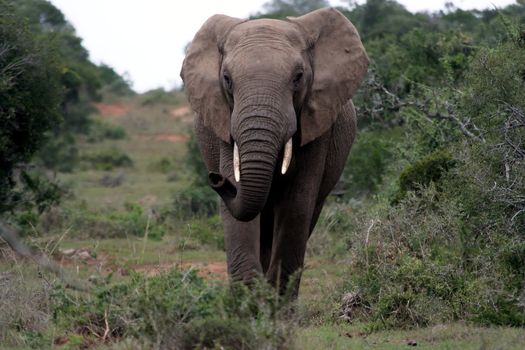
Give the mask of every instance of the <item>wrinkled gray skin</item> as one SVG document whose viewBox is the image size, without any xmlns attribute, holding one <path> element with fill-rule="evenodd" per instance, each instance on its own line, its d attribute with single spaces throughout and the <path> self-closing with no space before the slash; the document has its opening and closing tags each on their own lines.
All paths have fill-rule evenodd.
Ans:
<svg viewBox="0 0 525 350">
<path fill-rule="evenodd" d="M 228 271 L 232 279 L 249 283 L 256 273 L 263 273 L 270 282 L 284 292 L 292 274 L 299 272 L 303 266 L 307 241 L 317 221 L 326 197 L 339 179 L 356 132 L 356 115 L 351 99 L 367 70 L 368 59 L 355 27 L 335 9 L 325 8 L 294 19 L 289 17 L 286 21 L 265 19 L 246 21 L 221 15 L 212 16 L 198 32 L 188 50 L 181 72 L 189 102 L 197 114 L 196 132 L 201 152 L 208 170 L 210 184 L 222 198 L 221 213 L 224 224 Z M 284 144 L 293 138 L 293 156 L 286 175 L 281 174 Z M 240 182 L 235 182 L 233 166 L 234 142 L 238 145 L 240 156 Z M 292 293 L 297 294 L 299 279 L 294 278 Z"/>
</svg>

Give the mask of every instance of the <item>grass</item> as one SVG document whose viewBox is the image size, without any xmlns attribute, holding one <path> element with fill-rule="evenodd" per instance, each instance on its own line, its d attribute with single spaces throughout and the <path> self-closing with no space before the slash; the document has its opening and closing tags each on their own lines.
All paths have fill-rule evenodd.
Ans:
<svg viewBox="0 0 525 350">
<path fill-rule="evenodd" d="M 405 349 L 409 340 L 417 341 L 418 348 L 429 349 L 520 349 L 525 339 L 525 332 L 522 328 L 500 327 L 476 327 L 461 323 L 453 323 L 409 330 L 393 330 L 370 332 L 365 324 L 351 324 L 339 319 L 337 314 L 341 289 L 347 262 L 311 255 L 307 260 L 307 267 L 303 274 L 299 301 L 297 325 L 295 329 L 293 349 Z M 107 239 L 98 241 L 67 239 L 60 243 L 60 249 L 84 247 L 96 252 L 96 260 L 114 261 L 118 266 L 138 267 L 147 266 L 142 272 L 156 271 L 157 266 L 168 263 L 175 267 L 182 262 L 184 267 L 206 268 L 206 263 L 225 262 L 225 252 L 214 250 L 205 250 L 177 251 L 175 246 L 170 244 L 171 238 L 166 236 L 161 242 L 148 241 L 144 246 L 142 239 Z M 18 279 L 17 286 L 26 292 L 9 301 L 14 304 L 19 304 L 18 312 L 22 315 L 19 319 L 35 329 L 47 328 L 46 336 L 55 339 L 63 335 L 50 320 L 44 309 L 21 307 L 40 294 L 46 286 L 57 282 L 56 278 L 40 271 L 29 262 L 4 257 L 0 262 L 0 273 L 16 275 Z M 21 333 L 10 330 L 0 349 L 14 349 L 18 343 L 22 350 L 32 333 L 28 332 Z M 97 269 L 97 264 L 80 264 L 78 278 L 89 278 Z M 127 281 L 129 277 L 113 273 L 113 282 Z M 74 349 L 74 343 L 79 341 L 74 335 L 67 333 L 70 340 L 69 348 Z M 94 348 L 108 348 L 105 344 L 93 344 Z M 66 268 L 76 270 L 75 264 L 65 264 Z M 102 272 L 105 276 L 113 271 L 103 268 Z M 145 343 L 144 349 L 150 348 L 151 344 Z M 118 343 L 109 348 L 119 348 Z"/>
<path fill-rule="evenodd" d="M 316 327 L 310 327 L 300 328 L 296 337 L 297 341 L 296 345 L 297 349 L 352 349 L 356 350 L 363 349 L 408 349 L 408 341 L 415 341 L 418 349 L 451 349 L 522 349 L 525 339 L 525 333 L 523 329 L 517 328 L 486 328 L 469 326 L 462 323 L 453 323 L 444 325 L 437 325 L 433 327 L 410 330 L 399 330 L 383 331 L 367 334 L 363 326 L 355 325 L 324 325 Z"/>
<path fill-rule="evenodd" d="M 79 150 L 81 154 L 90 154 L 103 152 L 109 149 L 114 149 L 124 150 L 133 162 L 133 167 L 104 171 L 91 168 L 81 170 L 77 169 L 72 173 L 65 173 L 59 174 L 59 179 L 70 188 L 73 194 L 69 204 L 82 203 L 90 209 L 105 207 L 117 209 L 122 209 L 127 202 L 134 202 L 143 203 L 148 206 L 168 204 L 174 192 L 186 186 L 182 160 L 186 151 L 184 139 L 188 134 L 191 124 L 191 118 L 184 116 L 176 119 L 169 113 L 178 106 L 164 105 L 140 106 L 141 97 L 137 96 L 124 100 L 124 104 L 129 106 L 129 112 L 121 116 L 95 116 L 95 118 L 103 119 L 106 124 L 122 127 L 126 132 L 127 137 L 119 140 L 105 140 L 95 143 L 85 142 L 79 142 Z M 121 185 L 116 187 L 107 187 L 100 184 L 100 180 L 107 175 L 114 176 L 123 175 L 123 181 Z M 172 162 L 172 168 L 168 174 L 162 172 L 155 169 L 155 165 L 166 159 Z M 169 141 L 158 135 L 180 135 L 182 139 Z"/>
</svg>

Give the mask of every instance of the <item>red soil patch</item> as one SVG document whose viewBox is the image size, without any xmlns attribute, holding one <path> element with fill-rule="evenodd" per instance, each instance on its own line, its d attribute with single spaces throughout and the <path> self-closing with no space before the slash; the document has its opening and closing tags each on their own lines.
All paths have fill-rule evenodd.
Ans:
<svg viewBox="0 0 525 350">
<path fill-rule="evenodd" d="M 116 272 L 123 276 L 128 276 L 131 270 L 142 273 L 149 277 L 152 277 L 175 268 L 186 270 L 192 268 L 198 270 L 198 275 L 209 280 L 227 280 L 227 267 L 225 262 L 175 262 L 150 263 L 130 265 L 129 269 L 121 265 L 122 261 L 118 262 L 114 258 L 104 254 L 97 254 L 95 258 L 89 248 L 79 248 L 77 249 L 68 249 L 61 251 L 59 256 L 54 258 L 62 267 L 77 268 L 87 268 L 90 270 L 101 270 L 107 273 Z"/>
<path fill-rule="evenodd" d="M 177 119 L 191 114 L 191 111 L 189 107 L 187 106 L 183 106 L 174 109 L 170 111 L 170 115 L 174 118 Z"/>
<path fill-rule="evenodd" d="M 130 111 L 130 107 L 126 105 L 122 104 L 112 104 L 100 103 L 96 103 L 95 106 L 103 117 L 119 117 L 126 114 Z"/>
<path fill-rule="evenodd" d="M 159 133 L 157 134 L 143 134 L 139 135 L 140 138 L 146 140 L 163 141 L 176 143 L 181 142 L 185 142 L 189 139 L 188 135 L 180 134 Z"/>
</svg>

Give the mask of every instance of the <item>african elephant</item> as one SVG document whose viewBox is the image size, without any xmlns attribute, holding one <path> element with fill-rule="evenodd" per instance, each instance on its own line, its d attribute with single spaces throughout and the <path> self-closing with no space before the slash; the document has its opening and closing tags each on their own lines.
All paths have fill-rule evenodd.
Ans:
<svg viewBox="0 0 525 350">
<path fill-rule="evenodd" d="M 187 51 L 181 73 L 189 103 L 196 114 L 195 129 L 200 149 L 209 173 L 209 185 L 222 197 L 221 212 L 224 227 L 228 270 L 231 279 L 249 283 L 257 273 L 263 273 L 269 282 L 284 292 L 293 273 L 300 272 L 303 265 L 307 241 L 318 219 L 325 199 L 340 177 L 356 132 L 356 114 L 351 98 L 359 86 L 368 67 L 368 58 L 355 27 L 336 9 L 324 8 L 296 18 L 244 20 L 217 14 L 208 19 L 195 36 Z M 295 278 L 292 293 L 297 296 L 299 278 Z"/>
</svg>

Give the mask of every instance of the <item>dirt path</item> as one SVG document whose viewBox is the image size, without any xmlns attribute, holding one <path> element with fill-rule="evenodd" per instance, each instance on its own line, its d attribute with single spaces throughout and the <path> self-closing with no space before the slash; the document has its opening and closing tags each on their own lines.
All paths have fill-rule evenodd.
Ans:
<svg viewBox="0 0 525 350">
<path fill-rule="evenodd" d="M 219 261 L 204 262 L 194 261 L 183 262 L 171 261 L 156 263 L 145 263 L 131 264 L 127 265 L 125 260 L 117 262 L 115 258 L 105 253 L 93 254 L 89 248 L 78 248 L 76 249 L 70 249 L 62 250 L 55 260 L 62 266 L 68 268 L 86 268 L 90 271 L 96 271 L 110 273 L 117 273 L 122 276 L 128 276 L 131 270 L 142 273 L 149 277 L 152 277 L 175 268 L 179 268 L 185 270 L 192 268 L 198 270 L 199 276 L 208 280 L 227 280 L 227 267 L 225 262 Z"/>
</svg>

